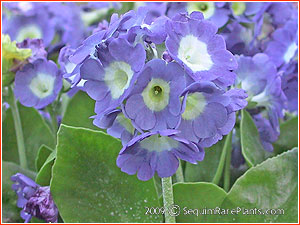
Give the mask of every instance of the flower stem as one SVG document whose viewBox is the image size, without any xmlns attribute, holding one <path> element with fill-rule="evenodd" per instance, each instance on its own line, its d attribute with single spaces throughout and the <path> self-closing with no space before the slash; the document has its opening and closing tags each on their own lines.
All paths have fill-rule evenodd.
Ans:
<svg viewBox="0 0 300 225">
<path fill-rule="evenodd" d="M 25 144 L 24 139 L 21 121 L 16 99 L 14 97 L 13 92 L 12 90 L 11 95 L 12 95 L 9 102 L 11 109 L 14 123 L 16 135 L 18 150 L 19 159 L 20 165 L 22 168 L 27 169 L 28 168 L 26 156 Z"/>
<path fill-rule="evenodd" d="M 183 173 L 181 161 L 179 159 L 179 164 L 178 168 L 176 172 L 176 178 L 177 182 L 182 182 L 183 183 L 184 182 L 184 178 Z"/>
<path fill-rule="evenodd" d="M 213 183 L 217 185 L 218 185 L 222 176 L 223 171 L 226 157 L 226 155 L 229 147 L 231 150 L 232 135 L 231 131 L 226 137 L 225 143 L 222 150 L 222 154 L 221 155 L 219 164 L 217 170 L 213 179 L 212 182 Z"/>
<path fill-rule="evenodd" d="M 231 160 L 231 156 L 232 148 L 230 145 L 230 148 L 227 148 L 226 159 L 225 169 L 224 174 L 224 189 L 227 193 L 229 191 L 230 187 L 230 172 Z"/>
<path fill-rule="evenodd" d="M 55 135 L 56 135 L 58 128 L 57 120 L 56 115 L 56 114 L 53 109 L 53 107 L 54 106 L 50 105 L 48 106 L 47 107 L 47 111 L 49 112 L 52 128 L 52 129 Z"/>
<path fill-rule="evenodd" d="M 165 223 L 176 223 L 175 219 L 176 218 L 168 213 L 168 209 L 174 204 L 173 194 L 172 183 L 172 178 L 170 177 L 164 177 L 166 178 L 162 178 L 162 188 L 163 198 L 165 213 Z"/>
</svg>

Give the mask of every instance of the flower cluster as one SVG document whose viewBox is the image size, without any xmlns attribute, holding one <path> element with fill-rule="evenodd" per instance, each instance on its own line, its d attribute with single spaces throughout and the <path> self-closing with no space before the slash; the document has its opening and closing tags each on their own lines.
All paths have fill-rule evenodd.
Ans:
<svg viewBox="0 0 300 225">
<path fill-rule="evenodd" d="M 262 144 L 267 151 L 273 151 L 272 143 L 279 137 L 279 123 L 285 112 L 295 113 L 298 108 L 297 88 L 298 78 L 297 64 L 298 32 L 297 11 L 293 3 L 211 2 L 181 2 L 176 3 L 150 2 L 122 14 L 112 13 L 109 18 L 103 16 L 103 10 L 112 9 L 116 13 L 122 5 L 118 3 L 42 3 L 5 3 L 6 11 L 3 16 L 3 32 L 8 34 L 12 40 L 16 40 L 18 51 L 31 49 L 31 54 L 15 67 L 14 94 L 23 105 L 42 109 L 59 99 L 60 93 L 72 88 L 69 97 L 78 90 L 84 90 L 95 102 L 94 125 L 107 131 L 112 136 L 121 139 L 123 146 L 117 159 L 117 165 L 127 174 L 136 174 L 140 180 L 149 180 L 156 172 L 161 178 L 173 175 L 177 170 L 180 160 L 196 163 L 204 158 L 204 148 L 212 146 L 232 131 L 239 116 L 239 111 L 245 108 L 251 115 L 260 134 Z M 46 57 L 53 59 L 54 54 L 58 55 L 57 62 L 58 66 Z M 280 17 L 278 11 L 283 12 Z"/>
<path fill-rule="evenodd" d="M 224 38 L 217 33 L 218 28 L 213 22 L 206 20 L 201 12 L 179 13 L 170 18 L 162 13 L 156 13 L 154 6 L 149 4 L 134 11 L 130 11 L 120 16 L 113 14 L 109 23 L 101 29 L 94 30 L 94 34 L 86 39 L 69 57 L 74 69 L 68 76 L 76 76 L 76 82 L 83 81 L 85 91 L 96 101 L 95 108 L 94 124 L 102 129 L 106 129 L 109 134 L 122 140 L 123 147 L 117 159 L 117 165 L 125 172 L 129 174 L 136 174 L 140 180 L 148 180 L 156 173 L 161 177 L 167 177 L 173 175 L 177 170 L 180 159 L 193 163 L 203 160 L 204 154 L 203 147 L 210 147 L 230 132 L 234 126 L 236 118 L 235 113 L 247 106 L 247 95 L 244 90 L 230 87 L 235 83 L 236 74 L 234 72 L 238 67 L 236 58 L 226 49 Z M 165 42 L 164 54 L 160 53 L 158 47 Z"/>
</svg>

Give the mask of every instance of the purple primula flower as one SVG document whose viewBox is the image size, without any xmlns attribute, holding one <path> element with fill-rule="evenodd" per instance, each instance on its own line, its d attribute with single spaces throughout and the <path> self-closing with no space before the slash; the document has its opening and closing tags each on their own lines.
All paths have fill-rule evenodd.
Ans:
<svg viewBox="0 0 300 225">
<path fill-rule="evenodd" d="M 241 89 L 232 89 L 226 92 L 215 85 L 213 82 L 204 81 L 202 82 L 196 82 L 188 86 L 183 93 L 183 105 L 180 124 L 177 129 L 182 132 L 178 135 L 196 143 L 200 143 L 201 147 L 210 147 L 218 141 L 222 139 L 223 136 L 228 134 L 232 130 L 235 123 L 235 112 L 243 108 L 247 105 L 247 101 L 245 99 L 247 96 L 245 92 Z"/>
<path fill-rule="evenodd" d="M 237 57 L 238 67 L 236 71 L 237 77 L 236 84 L 246 91 L 250 99 L 251 98 L 261 93 L 265 88 L 267 84 L 270 80 L 276 76 L 277 72 L 275 64 L 271 61 L 267 55 L 262 53 L 258 53 L 252 57 L 243 56 L 243 55 Z"/>
<path fill-rule="evenodd" d="M 259 19 L 255 16 L 260 15 L 266 10 L 266 5 L 269 3 L 263 2 L 233 2 L 230 4 L 230 8 L 233 16 L 238 22 L 248 23 L 252 23 L 258 21 L 254 19 Z M 263 12 L 260 11 L 263 9 Z"/>
<path fill-rule="evenodd" d="M 55 24 L 56 33 L 59 35 L 60 38 L 57 44 L 58 46 L 67 44 L 74 48 L 78 46 L 86 36 L 86 28 L 81 18 L 81 12 L 79 7 L 73 2 L 63 2 L 65 3 L 57 2 L 52 2 L 50 3 L 44 3 L 51 18 Z"/>
<path fill-rule="evenodd" d="M 97 126 L 102 129 L 107 129 L 107 133 L 113 137 L 121 139 L 123 146 L 129 142 L 134 136 L 136 136 L 137 132 L 135 128 L 132 124 L 130 119 L 125 116 L 121 109 L 115 109 L 103 115 L 99 116 L 95 116 L 94 118 L 93 124 Z"/>
<path fill-rule="evenodd" d="M 283 110 L 286 106 L 285 107 L 286 98 L 281 88 L 281 77 L 277 73 L 276 66 L 269 58 L 266 54 L 260 53 L 252 57 L 246 57 L 242 56 L 238 57 L 238 63 L 239 67 L 236 71 L 238 78 L 236 84 L 246 91 L 249 97 L 249 100 L 256 103 L 256 107 L 261 107 L 266 108 L 268 113 L 268 117 L 274 130 L 279 132 L 279 124 L 278 119 L 283 117 Z"/>
<path fill-rule="evenodd" d="M 62 78 L 58 69 L 56 65 L 53 61 L 48 61 L 44 59 L 39 59 L 31 63 L 27 64 L 20 70 L 16 73 L 15 80 L 15 84 L 14 93 L 16 97 L 20 102 L 22 104 L 28 107 L 34 107 L 38 109 L 43 108 L 53 102 L 56 98 L 62 87 Z"/>
<path fill-rule="evenodd" d="M 172 58 L 183 66 L 187 72 L 195 81 L 208 80 L 210 81 L 217 80 L 225 86 L 231 85 L 234 81 L 236 75 L 231 71 L 237 68 L 237 64 L 235 58 L 230 52 L 226 50 L 226 46 L 223 37 L 217 34 L 217 27 L 209 21 L 203 20 L 203 15 L 199 12 L 194 12 L 189 16 L 186 14 L 179 14 L 172 19 L 172 21 L 167 21 L 166 26 L 168 36 L 166 42 L 166 47 Z"/>
<path fill-rule="evenodd" d="M 179 97 L 182 91 L 184 90 L 186 83 L 183 69 L 177 63 L 170 63 L 166 64 L 162 59 L 153 59 L 146 64 L 144 69 L 140 74 L 136 84 L 132 90 L 125 104 L 125 111 L 127 115 L 134 123 L 139 128 L 143 130 L 150 130 L 154 131 L 172 128 L 174 128 L 180 119 L 180 111 L 181 105 Z"/>
<path fill-rule="evenodd" d="M 46 51 L 44 46 L 43 41 L 42 39 L 25 39 L 23 42 L 17 43 L 17 47 L 20 48 L 29 48 L 32 50 L 32 54 L 27 60 L 31 63 L 32 63 L 36 60 L 40 58 L 45 59 L 47 58 L 47 51 Z"/>
<path fill-rule="evenodd" d="M 168 177 L 173 175 L 176 171 L 179 165 L 179 159 L 195 164 L 199 161 L 203 160 L 204 156 L 204 150 L 193 143 L 176 135 L 180 132 L 176 130 L 162 130 L 160 131 L 144 133 L 134 138 L 130 141 L 121 150 L 117 159 L 117 166 L 121 168 L 122 171 L 130 175 L 137 173 L 138 179 L 145 181 L 151 179 L 154 175 L 156 171 L 159 177 Z"/>
<path fill-rule="evenodd" d="M 48 186 L 42 187 L 37 184 L 32 180 L 21 173 L 17 173 L 10 178 L 15 183 L 11 186 L 18 196 L 17 207 L 22 208 L 20 215 L 25 220 L 25 224 L 29 222 L 33 216 L 50 223 L 57 223 L 58 215 L 58 210 L 54 202 L 50 193 L 50 187 Z"/>
<path fill-rule="evenodd" d="M 150 24 L 157 18 L 161 16 L 164 16 L 166 12 L 167 8 L 167 3 L 165 2 L 145 2 L 145 5 L 148 10 L 148 12 L 146 18 L 144 20 L 146 24 Z"/>
<path fill-rule="evenodd" d="M 34 2 L 27 2 L 24 1 L 20 2 L 7 2 L 3 3 L 3 6 L 8 9 L 12 11 L 13 13 L 20 14 L 27 16 L 31 16 L 35 14 L 38 10 L 38 9 L 42 4 Z"/>
<path fill-rule="evenodd" d="M 54 28 L 54 24 L 52 20 L 51 21 L 47 12 L 41 8 L 38 13 L 32 16 L 17 15 L 13 15 L 7 22 L 6 29 L 2 32 L 9 34 L 12 40 L 16 40 L 18 42 L 22 42 L 27 38 L 31 38 L 42 39 L 46 47 L 50 44 L 54 37 L 55 32 Z"/>
<path fill-rule="evenodd" d="M 81 78 L 88 80 L 84 85 L 86 91 L 90 97 L 96 100 L 95 112 L 98 114 L 102 114 L 103 112 L 107 112 L 118 107 L 121 103 L 129 94 L 137 78 L 139 71 L 143 68 L 146 56 L 145 51 L 142 45 L 138 44 L 134 47 L 124 39 L 120 38 L 110 41 L 110 44 L 106 48 L 102 46 L 98 48 L 98 59 L 86 59 L 80 69 Z"/>
<path fill-rule="evenodd" d="M 272 143 L 276 141 L 278 139 L 279 133 L 278 131 L 274 130 L 269 120 L 265 118 L 260 114 L 259 114 L 252 116 L 254 120 L 256 126 L 258 130 L 260 137 L 261 143 L 265 150 L 271 152 L 273 151 L 273 147 Z"/>
<path fill-rule="evenodd" d="M 136 25 L 129 29 L 128 34 L 126 34 L 128 41 L 132 43 L 135 43 L 143 41 L 150 43 L 152 42 L 156 44 L 162 44 L 165 40 L 167 35 L 165 29 L 165 24 L 168 19 L 166 16 L 162 16 L 157 18 L 150 24 L 144 23 L 144 22 L 139 25 Z M 145 14 L 144 17 L 148 14 Z M 138 9 L 141 10 L 141 8 Z"/>
<path fill-rule="evenodd" d="M 126 33 L 129 28 L 133 25 L 135 20 L 134 18 L 135 14 L 133 10 L 132 10 L 119 17 L 118 18 L 118 14 L 113 14 L 111 17 L 109 25 L 107 29 L 103 29 L 97 32 L 96 32 L 83 41 L 81 46 L 78 48 L 76 50 L 70 57 L 70 61 L 73 63 L 80 65 L 88 58 L 96 58 L 95 53 L 97 52 L 97 48 L 96 47 L 104 44 L 108 45 L 111 40 L 118 37 L 120 33 L 124 32 Z"/>
<path fill-rule="evenodd" d="M 167 15 L 169 18 L 173 18 L 176 14 L 181 13 L 185 13 L 186 11 L 187 2 L 168 2 L 167 5 Z"/>
<path fill-rule="evenodd" d="M 187 11 L 188 13 L 192 13 L 194 11 L 199 11 L 203 13 L 204 19 L 208 20 L 215 24 L 218 28 L 220 28 L 226 24 L 229 18 L 230 11 L 226 8 L 224 8 L 224 4 L 220 5 L 219 3 L 215 2 L 188 2 L 187 5 Z"/>
<path fill-rule="evenodd" d="M 272 34 L 272 38 L 273 40 L 267 45 L 267 49 L 265 51 L 266 54 L 273 60 L 277 67 L 279 67 L 283 65 L 289 64 L 292 59 L 297 55 L 298 47 L 298 25 L 297 20 L 295 21 L 291 20 L 286 23 L 284 27 L 278 29 Z"/>
<path fill-rule="evenodd" d="M 277 27 L 281 26 L 287 23 L 288 21 L 289 20 L 294 19 L 292 20 L 297 19 L 298 15 L 297 14 L 297 9 L 293 4 L 292 2 L 272 2 L 270 8 L 268 9 L 268 13 L 271 15 L 272 19 L 272 23 Z"/>
<path fill-rule="evenodd" d="M 253 33 L 251 29 L 248 29 L 237 22 L 233 22 L 233 23 L 227 25 L 222 34 L 226 42 L 226 46 L 228 50 L 234 54 L 253 55 L 259 51 L 255 46 L 251 46 L 250 44 L 253 39 Z"/>
</svg>

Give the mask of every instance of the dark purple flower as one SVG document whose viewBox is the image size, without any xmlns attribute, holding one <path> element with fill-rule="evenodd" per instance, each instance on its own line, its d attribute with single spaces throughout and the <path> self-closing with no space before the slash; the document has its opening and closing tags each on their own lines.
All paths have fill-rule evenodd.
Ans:
<svg viewBox="0 0 300 225">
<path fill-rule="evenodd" d="M 162 130 L 160 131 L 144 133 L 134 138 L 130 141 L 121 150 L 117 159 L 117 166 L 121 168 L 122 171 L 130 175 L 137 173 L 137 177 L 141 180 L 145 181 L 151 179 L 154 175 L 156 171 L 159 177 L 168 177 L 173 175 L 176 171 L 179 165 L 179 159 L 195 164 L 199 161 L 203 160 L 204 156 L 204 150 L 193 143 L 183 138 L 178 137 L 177 135 L 179 131 L 175 130 Z"/>
<path fill-rule="evenodd" d="M 291 60 L 297 55 L 298 47 L 298 25 L 297 21 L 289 20 L 284 26 L 284 27 L 278 29 L 272 34 L 272 38 L 273 40 L 268 44 L 266 49 L 265 52 L 272 60 L 276 65 L 278 67 L 290 63 Z"/>
<path fill-rule="evenodd" d="M 232 70 L 236 69 L 237 65 L 235 58 L 230 52 L 226 50 L 226 46 L 223 37 L 217 34 L 217 27 L 210 22 L 203 19 L 202 13 L 198 12 L 194 12 L 189 16 L 186 14 L 179 14 L 170 21 L 167 21 L 166 26 L 168 36 L 166 42 L 166 47 L 173 59 L 183 66 L 189 75 L 196 81 L 209 80 L 207 81 L 218 80 L 226 86 L 228 86 L 234 83 L 235 75 Z"/>
<path fill-rule="evenodd" d="M 196 143 L 200 143 L 201 147 L 210 147 L 231 131 L 235 124 L 235 112 L 243 108 L 247 105 L 247 101 L 245 99 L 247 96 L 243 90 L 239 89 L 232 89 L 227 92 L 219 88 L 212 82 L 203 81 L 205 82 L 196 82 L 187 87 L 181 96 L 184 96 L 183 102 L 183 106 L 180 125 L 176 128 L 182 132 L 178 135 Z"/>
<path fill-rule="evenodd" d="M 50 193 L 50 187 L 48 186 L 42 187 L 37 184 L 32 180 L 21 173 L 17 173 L 10 178 L 15 183 L 11 186 L 18 196 L 17 206 L 22 209 L 21 214 L 20 212 L 21 217 L 25 220 L 25 223 L 27 223 L 31 220 L 32 216 L 36 217 L 47 222 L 57 223 L 58 215 L 58 210 L 54 202 Z"/>
<path fill-rule="evenodd" d="M 20 102 L 22 104 L 28 107 L 34 107 L 38 109 L 42 108 L 53 102 L 56 98 L 62 87 L 62 78 L 58 69 L 56 65 L 53 61 L 48 61 L 44 59 L 39 59 L 31 63 L 27 64 L 20 70 L 16 73 L 15 80 L 15 84 L 14 93 L 16 97 Z"/>
<path fill-rule="evenodd" d="M 81 78 L 88 80 L 84 85 L 85 89 L 91 98 L 96 100 L 95 112 L 98 114 L 109 111 L 118 107 L 121 103 L 129 94 L 137 78 L 139 71 L 143 68 L 146 56 L 145 51 L 141 44 L 138 44 L 134 47 L 124 39 L 118 38 L 111 41 L 107 48 L 100 48 L 98 51 L 98 59 L 86 59 L 80 69 Z"/>
<path fill-rule="evenodd" d="M 42 59 L 46 59 L 47 57 L 47 51 L 46 51 L 44 46 L 43 41 L 42 39 L 25 39 L 23 42 L 17 43 L 17 47 L 20 48 L 28 48 L 32 50 L 32 54 L 28 59 L 29 62 L 32 63 L 37 59 L 42 58 Z"/>
<path fill-rule="evenodd" d="M 166 66 L 166 62 L 160 59 L 153 59 L 146 64 L 130 94 L 125 104 L 125 111 L 128 117 L 142 130 L 160 130 L 174 128 L 180 119 L 180 111 L 181 105 L 179 97 L 185 86 L 185 78 L 183 69 L 177 63 L 168 63 Z"/>
</svg>

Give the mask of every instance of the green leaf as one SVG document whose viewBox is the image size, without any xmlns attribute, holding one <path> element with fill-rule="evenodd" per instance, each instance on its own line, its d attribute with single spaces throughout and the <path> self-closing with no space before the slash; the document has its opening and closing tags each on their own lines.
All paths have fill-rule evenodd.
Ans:
<svg viewBox="0 0 300 225">
<path fill-rule="evenodd" d="M 193 182 L 204 181 L 208 182 L 212 181 L 213 178 L 217 169 L 220 159 L 224 142 L 224 137 L 223 140 L 218 142 L 218 143 L 209 148 L 205 149 L 205 156 L 204 160 L 195 165 L 195 164 L 186 163 L 185 174 L 185 181 L 189 182 Z"/>
<path fill-rule="evenodd" d="M 159 203 L 153 180 L 145 182 L 138 180 L 136 175 L 132 176 L 122 172 L 116 165 L 116 159 L 122 146 L 120 141 L 100 131 L 95 131 L 82 128 L 77 128 L 61 125 L 58 135 L 57 157 L 52 170 L 51 193 L 62 217 L 65 223 L 76 223 L 80 222 L 89 223 L 94 222 L 107 223 L 120 222 L 118 223 L 135 222 L 162 222 L 161 215 L 152 216 L 150 215 L 144 215 L 146 211 L 144 207 L 158 207 Z"/>
<path fill-rule="evenodd" d="M 18 103 L 18 105 L 23 132 L 25 145 L 28 164 L 30 170 L 35 170 L 35 160 L 39 149 L 42 144 L 48 145 L 51 149 L 55 147 L 55 138 L 50 129 L 36 109 L 32 108 L 25 107 Z M 19 165 L 19 158 L 17 148 L 17 144 L 15 131 L 13 119 L 11 109 L 7 109 L 6 116 L 2 123 L 3 127 L 3 141 L 2 146 L 3 156 L 3 160 L 8 161 L 14 162 Z"/>
<path fill-rule="evenodd" d="M 277 141 L 273 144 L 274 148 L 274 152 L 276 152 L 276 154 L 279 154 L 283 152 L 298 146 L 298 116 L 286 121 L 280 125 L 280 135 Z"/>
<path fill-rule="evenodd" d="M 230 191 L 221 206 L 224 209 L 237 209 L 237 207 L 245 209 L 236 215 L 232 214 L 226 215 L 220 215 L 217 222 L 253 223 L 296 223 L 298 219 L 298 151 L 296 148 L 275 157 L 268 159 L 261 164 L 248 170 L 243 176 L 239 178 Z M 243 212 L 247 213 L 246 209 L 254 209 L 254 208 L 262 210 L 270 209 L 279 210 L 284 210 L 284 215 L 243 215 Z"/>
<path fill-rule="evenodd" d="M 246 161 L 249 165 L 249 166 L 253 166 L 258 164 L 265 160 L 265 151 L 261 144 L 259 134 L 254 122 L 248 112 L 244 110 L 242 110 L 242 116 L 240 128 L 241 136 L 241 141 L 242 153 Z"/>
<path fill-rule="evenodd" d="M 17 195 L 16 194 L 11 188 L 11 187 L 13 183 L 10 179 L 11 176 L 17 173 L 22 173 L 27 176 L 33 179 L 34 179 L 35 175 L 35 173 L 31 171 L 23 170 L 20 166 L 16 164 L 11 162 L 7 162 L 3 161 L 2 164 L 2 208 L 2 220 L 4 223 L 8 223 L 17 222 L 22 223 L 25 221 L 20 217 L 20 213 L 21 209 L 16 206 L 17 199 Z"/>
<path fill-rule="evenodd" d="M 180 207 L 180 215 L 176 217 L 176 222 L 181 223 L 204 223 L 208 221 L 209 217 L 213 217 L 209 220 L 212 220 L 216 216 L 212 215 L 201 215 L 203 208 L 212 209 L 220 206 L 226 196 L 226 192 L 221 188 L 216 185 L 211 183 L 200 182 L 198 183 L 178 183 L 173 186 L 174 196 L 174 203 Z"/>
<path fill-rule="evenodd" d="M 52 149 L 45 145 L 43 145 L 39 148 L 35 163 L 36 167 L 36 171 L 39 171 L 44 164 L 48 157 L 53 151 Z"/>
<path fill-rule="evenodd" d="M 66 111 L 63 117 L 62 122 L 64 124 L 71 126 L 88 128 L 96 130 L 100 130 L 101 129 L 93 125 L 93 120 L 88 117 L 95 115 L 94 109 L 95 101 L 88 96 L 85 92 L 81 91 L 79 91 L 70 101 L 67 106 Z"/>
<path fill-rule="evenodd" d="M 52 167 L 54 163 L 54 161 L 56 157 L 56 153 L 54 150 L 48 157 L 43 165 L 39 171 L 36 177 L 36 183 L 40 184 L 42 186 L 49 186 L 50 184 L 51 177 L 52 173 Z"/>
</svg>

